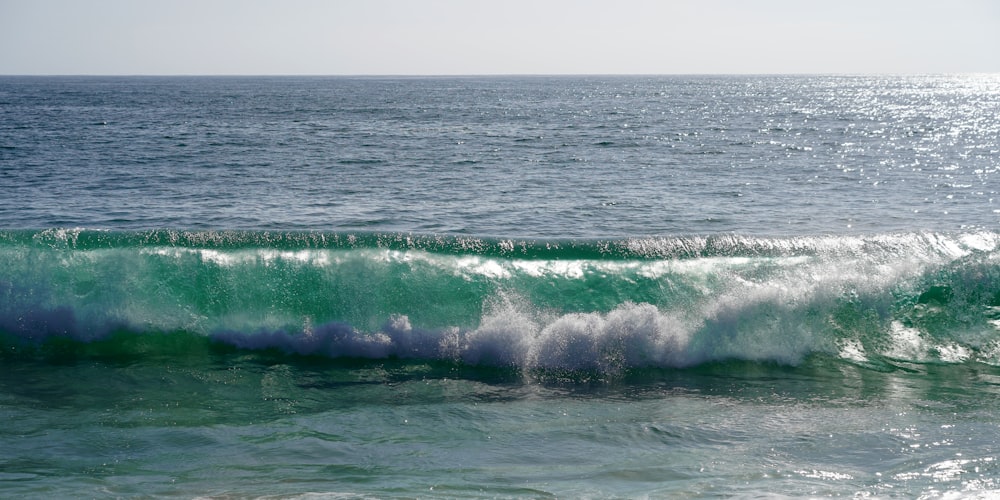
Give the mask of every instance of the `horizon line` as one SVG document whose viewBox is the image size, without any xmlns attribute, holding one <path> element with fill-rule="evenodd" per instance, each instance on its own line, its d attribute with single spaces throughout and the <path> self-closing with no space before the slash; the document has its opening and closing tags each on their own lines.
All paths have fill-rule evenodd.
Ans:
<svg viewBox="0 0 1000 500">
<path fill-rule="evenodd" d="M 957 71 L 955 72 L 757 72 L 651 73 L 439 73 L 309 73 L 0 73 L 0 77 L 220 77 L 333 77 L 356 78 L 457 78 L 496 77 L 657 77 L 680 76 L 897 76 L 1000 75 L 1000 71 Z"/>
</svg>

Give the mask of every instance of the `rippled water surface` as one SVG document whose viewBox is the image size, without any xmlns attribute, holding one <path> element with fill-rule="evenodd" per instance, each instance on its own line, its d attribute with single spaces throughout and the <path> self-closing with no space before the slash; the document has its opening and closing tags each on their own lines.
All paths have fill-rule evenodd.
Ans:
<svg viewBox="0 0 1000 500">
<path fill-rule="evenodd" d="M 123 228 L 372 230 L 512 236 L 614 236 L 734 232 L 772 235 L 995 227 L 998 216 L 996 181 L 1000 131 L 1000 80 L 990 75 L 905 77 L 647 77 L 419 78 L 0 78 L 1 217 L 7 227 L 77 226 Z"/>
</svg>

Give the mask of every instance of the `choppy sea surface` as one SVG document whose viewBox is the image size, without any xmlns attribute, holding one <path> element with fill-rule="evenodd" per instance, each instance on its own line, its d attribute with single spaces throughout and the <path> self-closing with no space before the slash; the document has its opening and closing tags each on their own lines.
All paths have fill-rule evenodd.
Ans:
<svg viewBox="0 0 1000 500">
<path fill-rule="evenodd" d="M 325 498 L 944 497 L 990 497 L 1000 490 L 1000 75 L 842 76 L 498 77 L 0 77 L 0 420 L 0 494 L 13 497 Z"/>
</svg>

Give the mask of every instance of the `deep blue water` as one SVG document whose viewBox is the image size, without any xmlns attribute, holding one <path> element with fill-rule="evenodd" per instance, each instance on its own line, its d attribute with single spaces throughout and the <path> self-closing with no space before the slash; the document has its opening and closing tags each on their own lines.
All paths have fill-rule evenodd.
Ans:
<svg viewBox="0 0 1000 500">
<path fill-rule="evenodd" d="M 933 76 L 503 77 L 423 78 L 0 77 L 0 420 L 0 491 L 7 497 L 403 497 L 742 497 L 775 496 L 984 497 L 1000 492 L 1000 194 L 1000 78 L 994 75 Z"/>
<path fill-rule="evenodd" d="M 2 162 L 0 216 L 8 228 L 74 227 L 128 229 L 170 228 L 191 229 L 349 230 L 538 237 L 610 237 L 688 234 L 810 235 L 892 231 L 994 229 L 998 218 L 995 186 L 1000 84 L 995 76 L 864 77 L 771 77 L 355 78 L 4 78 L 0 83 L 0 151 Z"/>
</svg>

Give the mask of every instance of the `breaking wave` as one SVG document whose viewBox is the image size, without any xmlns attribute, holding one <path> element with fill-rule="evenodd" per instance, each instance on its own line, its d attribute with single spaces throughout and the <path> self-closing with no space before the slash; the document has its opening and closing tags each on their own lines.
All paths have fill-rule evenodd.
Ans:
<svg viewBox="0 0 1000 500">
<path fill-rule="evenodd" d="M 53 342 L 70 342 L 82 349 L 151 337 L 224 345 L 240 349 L 269 349 L 290 354 L 339 358 L 440 360 L 468 365 L 618 373 L 632 369 L 685 367 L 726 360 L 795 364 L 817 354 L 872 367 L 897 362 L 1000 363 L 1000 234 L 989 232 L 955 234 L 907 233 L 849 237 L 755 238 L 738 236 L 637 238 L 613 240 L 516 240 L 389 234 L 47 230 L 0 232 L 0 334 L 6 357 L 35 356 Z"/>
</svg>

